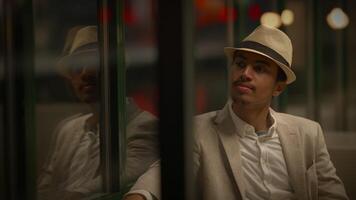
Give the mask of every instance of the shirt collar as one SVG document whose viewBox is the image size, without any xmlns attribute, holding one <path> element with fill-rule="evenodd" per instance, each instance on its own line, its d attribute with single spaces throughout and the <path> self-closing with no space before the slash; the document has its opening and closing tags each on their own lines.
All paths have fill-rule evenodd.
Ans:
<svg viewBox="0 0 356 200">
<path fill-rule="evenodd" d="M 96 125 L 92 124 L 89 124 L 87 120 L 92 116 L 93 116 L 93 113 L 88 113 L 90 114 L 87 114 L 83 120 L 84 126 L 83 128 L 85 132 L 92 132 L 96 134 L 99 130 L 99 123 L 94 124 Z"/>
<path fill-rule="evenodd" d="M 236 129 L 236 132 L 242 137 L 244 137 L 248 135 L 257 136 L 255 129 L 253 126 L 244 121 L 236 115 L 232 109 L 232 101 L 229 101 L 228 105 L 229 109 L 229 112 Z M 276 119 L 272 112 L 270 111 L 268 116 L 272 123 L 267 132 L 268 133 L 260 136 L 261 137 L 270 137 L 275 135 L 276 125 Z"/>
</svg>

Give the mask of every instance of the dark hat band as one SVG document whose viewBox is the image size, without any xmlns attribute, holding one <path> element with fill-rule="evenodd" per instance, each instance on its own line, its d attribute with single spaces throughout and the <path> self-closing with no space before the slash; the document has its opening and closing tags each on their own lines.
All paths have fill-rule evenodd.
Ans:
<svg viewBox="0 0 356 200">
<path fill-rule="evenodd" d="M 96 43 L 92 43 L 86 44 L 75 49 L 72 53 L 72 54 L 85 50 L 97 50 L 98 48 L 98 43 L 94 42 Z"/>
<path fill-rule="evenodd" d="M 272 49 L 266 46 L 256 42 L 252 41 L 242 41 L 242 42 L 238 44 L 236 48 L 244 48 L 254 50 L 262 53 L 269 56 L 274 59 L 291 68 L 290 64 L 278 53 Z"/>
</svg>

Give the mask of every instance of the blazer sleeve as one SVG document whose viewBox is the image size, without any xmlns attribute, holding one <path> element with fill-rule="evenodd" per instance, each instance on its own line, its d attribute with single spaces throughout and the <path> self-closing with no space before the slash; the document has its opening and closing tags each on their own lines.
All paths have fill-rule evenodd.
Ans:
<svg viewBox="0 0 356 200">
<path fill-rule="evenodd" d="M 158 121 L 155 117 L 150 114 L 146 112 L 141 112 L 137 117 L 130 121 L 127 127 L 126 154 L 125 166 L 124 171 L 122 175 L 124 182 L 131 184 L 135 182 L 138 177 L 145 173 L 150 166 L 156 161 L 159 160 L 158 133 Z"/>
<path fill-rule="evenodd" d="M 154 199 L 161 199 L 161 184 L 160 165 L 160 161 L 156 161 L 156 162 L 152 164 L 148 170 L 139 178 L 131 189 L 129 193 L 136 193 L 133 191 L 144 191 L 151 194 Z"/>
<path fill-rule="evenodd" d="M 318 177 L 318 198 L 322 200 L 336 199 L 341 200 L 348 199 L 344 186 L 340 178 L 336 174 L 336 170 L 331 161 L 325 142 L 322 130 L 319 124 L 318 125 L 316 149 L 316 156 L 315 160 L 317 177 Z"/>
<path fill-rule="evenodd" d="M 141 176 L 138 179 L 130 190 L 128 194 L 133 193 L 139 193 L 145 196 L 143 193 L 152 195 L 152 198 L 156 200 L 160 200 L 161 198 L 161 170 L 160 161 L 158 160 L 150 166 L 148 170 Z M 196 138 L 194 138 L 194 140 L 192 152 L 192 165 L 193 165 L 191 169 L 192 170 L 190 174 L 192 175 L 192 187 L 196 187 L 197 186 L 193 183 L 197 183 L 197 178 L 200 165 L 200 146 L 199 146 Z M 195 193 L 197 192 L 193 192 L 194 194 L 192 195 L 199 195 Z M 142 192 L 137 192 L 137 191 L 141 191 Z"/>
</svg>

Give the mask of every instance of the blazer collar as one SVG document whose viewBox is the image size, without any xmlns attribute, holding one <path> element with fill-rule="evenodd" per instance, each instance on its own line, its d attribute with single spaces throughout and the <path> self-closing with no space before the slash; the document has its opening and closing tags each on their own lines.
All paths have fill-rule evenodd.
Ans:
<svg viewBox="0 0 356 200">
<path fill-rule="evenodd" d="M 277 133 L 279 136 L 282 148 L 283 153 L 285 160 L 289 177 L 290 179 L 290 183 L 297 197 L 303 199 L 309 198 L 306 196 L 305 173 L 303 156 L 301 140 L 302 139 L 298 130 L 283 120 L 283 117 L 279 116 L 276 112 L 273 111 L 276 117 L 277 121 Z"/>
<path fill-rule="evenodd" d="M 232 175 L 233 176 L 233 180 L 236 185 L 236 193 L 240 196 L 244 196 L 245 186 L 243 180 L 243 174 L 241 161 L 241 157 L 239 141 L 239 137 L 236 133 L 236 129 L 234 124 L 229 113 L 229 107 L 228 109 L 229 104 L 227 103 L 223 109 L 218 112 L 215 121 L 219 138 L 222 145 L 226 161 L 227 161 L 227 168 Z"/>
</svg>

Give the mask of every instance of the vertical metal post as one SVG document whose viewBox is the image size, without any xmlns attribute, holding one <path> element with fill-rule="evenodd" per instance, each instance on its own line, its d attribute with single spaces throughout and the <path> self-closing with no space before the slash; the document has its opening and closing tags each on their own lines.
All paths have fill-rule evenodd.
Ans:
<svg viewBox="0 0 356 200">
<path fill-rule="evenodd" d="M 119 142 L 118 140 L 119 148 L 119 156 L 120 172 L 123 172 L 125 164 L 126 158 L 126 124 L 127 120 L 126 113 L 126 74 L 125 51 L 125 44 L 124 13 L 124 1 L 117 1 L 116 24 L 112 24 L 112 29 L 115 29 L 116 33 L 117 49 L 113 62 L 117 64 L 117 79 L 114 81 L 116 85 L 116 91 L 118 95 L 118 99 L 116 103 L 118 106 L 118 116 L 119 132 L 118 130 L 119 136 Z M 121 187 L 127 183 L 123 182 L 120 175 L 120 190 L 123 188 Z"/>
<path fill-rule="evenodd" d="M 97 0 L 98 10 L 98 37 L 100 53 L 100 67 L 101 99 L 100 106 L 101 110 L 100 127 L 101 155 L 101 164 L 104 181 L 104 190 L 111 193 L 119 191 L 121 186 L 120 179 L 120 173 L 123 168 L 123 154 L 119 149 L 124 148 L 125 140 L 126 121 L 125 117 L 125 72 L 123 62 L 123 31 L 122 16 L 123 2 L 114 0 Z"/>
<path fill-rule="evenodd" d="M 278 98 L 277 105 L 279 111 L 284 112 L 286 111 L 288 102 L 288 87 L 286 87 L 286 88 L 283 92 Z M 282 12 L 285 8 L 285 0 L 278 0 L 276 3 L 276 7 L 277 13 L 281 14 Z M 282 29 L 285 33 L 285 27 L 282 26 L 281 30 Z"/>
<path fill-rule="evenodd" d="M 337 54 L 336 52 L 337 60 L 338 87 L 337 94 L 337 105 L 335 108 L 335 119 L 337 123 L 337 130 L 343 131 L 343 132 L 348 130 L 348 118 L 347 120 L 348 112 L 348 108 L 347 110 L 348 104 L 347 89 L 348 85 L 347 66 L 346 57 L 347 53 L 346 42 L 346 35 L 347 29 L 342 29 L 344 30 L 339 30 L 336 34 L 336 48 Z M 347 0 L 343 0 L 340 7 L 345 11 L 347 7 L 346 4 Z"/>
<path fill-rule="evenodd" d="M 3 1 L 4 8 L 3 35 L 1 39 L 1 44 L 4 51 L 5 76 L 4 85 L 4 134 L 2 138 L 4 146 L 4 163 L 6 187 L 5 199 L 13 200 L 18 199 L 35 199 L 36 195 L 36 156 L 34 122 L 34 82 L 33 78 L 34 54 L 33 20 L 32 7 L 32 1 L 24 1 L 13 0 L 13 1 Z"/>
<path fill-rule="evenodd" d="M 190 152 L 185 150 L 187 143 L 191 140 L 186 137 L 190 135 L 191 125 L 191 106 L 192 90 L 187 89 L 192 87 L 192 47 L 191 28 L 184 25 L 190 19 L 192 8 L 192 3 L 188 1 L 174 1 L 158 0 L 158 32 L 157 36 L 158 40 L 158 77 L 160 98 L 159 101 L 159 115 L 160 121 L 159 130 L 161 158 L 162 190 L 162 199 L 186 199 L 191 198 L 190 192 L 186 189 L 187 179 L 186 175 L 189 164 L 185 158 Z M 190 50 L 188 44 L 190 42 Z"/>
<path fill-rule="evenodd" d="M 350 131 L 351 127 L 351 123 L 348 119 L 349 114 L 350 112 L 348 108 L 349 106 L 349 98 L 350 100 L 348 89 L 350 85 L 349 82 L 350 81 L 347 72 L 349 67 L 350 67 L 347 62 L 348 57 L 347 38 L 347 34 L 349 29 L 347 29 L 342 32 L 342 42 L 341 40 L 343 52 L 342 53 L 341 65 L 342 69 L 341 71 L 342 75 L 341 76 L 342 86 L 341 86 L 343 93 L 343 99 L 342 104 L 343 106 L 341 112 L 344 116 L 344 120 L 342 126 L 343 130 L 346 131 Z M 348 1 L 344 0 L 342 2 L 343 4 L 343 8 L 347 14 L 350 10 L 347 4 Z"/>
<path fill-rule="evenodd" d="M 322 12 L 321 7 L 318 0 L 313 0 L 313 23 L 314 27 L 313 31 L 314 47 L 313 45 L 314 53 L 314 61 L 313 66 L 314 64 L 313 70 L 314 68 L 313 75 L 313 81 L 314 101 L 314 105 L 313 112 L 314 120 L 319 121 L 320 121 L 320 97 L 321 89 L 320 85 L 321 81 L 321 65 L 322 57 L 321 46 L 322 36 L 323 38 L 321 27 Z"/>
<path fill-rule="evenodd" d="M 193 170 L 193 148 L 192 150 L 193 142 L 193 134 L 192 130 L 194 125 L 193 120 L 193 116 L 195 112 L 194 103 L 195 89 L 194 75 L 195 71 L 194 58 L 194 32 L 195 22 L 194 1 L 188 0 L 183 0 L 183 10 L 181 11 L 183 14 L 183 46 L 184 44 L 183 52 L 184 50 L 183 57 L 183 93 L 184 91 L 183 100 L 183 113 L 184 132 L 181 134 L 184 134 L 184 144 L 185 166 L 185 186 L 186 194 L 184 199 L 189 200 L 196 200 L 195 195 L 196 187 L 195 182 L 190 178 L 194 177 Z"/>
<path fill-rule="evenodd" d="M 233 11 L 235 7 L 234 2 L 236 1 L 232 0 L 226 0 L 227 14 L 227 36 L 227 46 L 231 46 L 230 47 L 234 46 L 234 20 Z"/>
<path fill-rule="evenodd" d="M 314 79 L 316 70 L 315 69 L 315 63 L 316 55 L 315 48 L 316 40 L 315 36 L 316 26 L 315 28 L 316 20 L 316 14 L 313 12 L 317 11 L 315 7 L 316 5 L 315 1 L 305 1 L 305 6 L 307 9 L 307 18 L 311 18 L 313 20 L 308 20 L 307 19 L 305 28 L 307 31 L 307 39 L 305 55 L 307 59 L 307 68 L 306 66 L 307 72 L 307 81 L 306 88 L 305 88 L 307 92 L 307 117 L 311 119 L 315 119 L 316 117 L 316 113 L 315 109 L 316 103 L 315 83 Z"/>
<path fill-rule="evenodd" d="M 337 71 L 336 69 L 337 79 L 337 83 L 336 99 L 334 111 L 335 115 L 334 118 L 336 122 L 336 129 L 340 131 L 346 131 L 347 127 L 347 104 L 347 100 L 345 96 L 346 95 L 347 77 L 345 73 L 346 71 L 346 64 L 344 55 L 345 53 L 345 45 L 344 40 L 345 34 L 344 30 L 340 30 L 336 32 L 336 49 L 335 47 L 336 53 L 336 63 Z"/>
<path fill-rule="evenodd" d="M 248 18 L 247 11 L 248 1 L 246 0 L 237 0 L 237 9 L 238 7 L 237 16 L 238 14 L 237 21 L 235 31 L 235 38 L 237 38 L 235 41 L 235 45 L 241 41 L 246 35 L 247 23 Z"/>
<path fill-rule="evenodd" d="M 5 5 L 4 1 L 0 1 L 0 46 L 0 92 L 0 145 L 0 196 L 4 198 L 8 197 L 6 196 L 7 191 L 6 178 L 5 164 L 6 166 L 5 153 L 6 149 L 5 148 L 5 134 L 6 136 L 4 129 L 5 124 L 4 113 L 4 97 L 5 99 L 4 90 L 5 92 L 4 86 L 4 82 L 5 66 L 4 59 L 5 47 L 4 43 L 5 39 L 4 33 L 5 35 L 5 8 L 4 10 Z"/>
<path fill-rule="evenodd" d="M 308 56 L 307 55 L 308 60 L 307 75 L 308 75 L 307 80 L 307 97 L 308 101 L 307 108 L 307 112 L 308 118 L 312 119 L 316 121 L 320 121 L 320 93 L 321 87 L 320 89 L 321 69 L 321 48 L 322 34 L 321 25 L 319 20 L 322 19 L 321 14 L 321 9 L 319 5 L 317 0 L 310 1 L 312 2 L 307 1 L 306 6 L 308 9 L 307 15 L 312 18 L 311 22 L 307 22 L 306 27 L 308 31 L 308 47 L 306 52 Z M 311 49 L 311 52 L 308 52 L 308 49 Z"/>
<path fill-rule="evenodd" d="M 239 35 L 238 27 L 239 23 L 238 21 L 240 17 L 240 16 L 236 19 L 238 19 L 236 22 L 234 21 L 233 10 L 238 10 L 239 6 L 237 1 L 231 0 L 226 0 L 227 12 L 227 36 L 227 45 L 225 46 L 229 46 L 231 47 L 235 46 L 236 40 L 236 38 L 239 39 Z M 226 96 L 229 98 L 230 97 L 231 87 L 230 88 L 231 81 L 229 76 L 230 76 L 231 69 L 230 67 L 232 60 L 227 60 L 226 67 L 226 76 L 227 78 L 226 85 L 227 83 L 226 88 L 228 88 Z M 238 14 L 239 15 L 240 15 L 239 11 Z"/>
<path fill-rule="evenodd" d="M 246 35 L 246 27 L 247 29 L 246 21 L 248 20 L 247 15 L 247 6 L 248 2 L 245 0 L 232 0 L 233 7 L 237 10 L 237 19 L 235 23 L 233 21 L 231 17 L 228 25 L 228 28 L 230 23 L 233 23 L 233 28 L 232 32 L 233 36 L 232 46 L 237 46 L 239 42 L 243 41 L 242 40 Z M 227 75 L 228 79 L 227 84 L 228 91 L 227 89 L 228 94 L 227 95 L 228 99 L 230 96 L 230 92 L 231 86 L 230 88 L 231 81 L 229 76 L 230 76 L 231 69 L 230 67 L 232 60 L 228 60 L 227 63 Z M 229 1 L 231 0 L 226 0 L 228 1 L 228 5 L 230 4 Z M 230 31 L 232 31 L 228 29 L 228 33 Z"/>
</svg>

